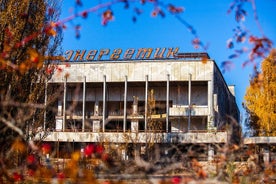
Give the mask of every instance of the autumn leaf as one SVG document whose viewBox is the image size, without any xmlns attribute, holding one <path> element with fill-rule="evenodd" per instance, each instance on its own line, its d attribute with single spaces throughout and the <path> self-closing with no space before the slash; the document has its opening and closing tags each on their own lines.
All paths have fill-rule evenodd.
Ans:
<svg viewBox="0 0 276 184">
<path fill-rule="evenodd" d="M 156 8 L 152 11 L 151 16 L 153 17 L 157 17 L 155 16 L 159 15 L 164 18 L 165 17 L 165 13 L 159 8 Z"/>
<path fill-rule="evenodd" d="M 96 148 L 96 153 L 101 154 L 104 152 L 104 147 L 101 145 L 97 145 Z"/>
<path fill-rule="evenodd" d="M 13 143 L 11 147 L 12 150 L 15 151 L 22 153 L 25 152 L 26 148 L 25 149 L 25 145 L 20 139 L 16 139 Z"/>
<path fill-rule="evenodd" d="M 51 149 L 51 145 L 47 143 L 45 143 L 41 146 L 41 150 L 43 154 L 47 154 L 50 153 Z"/>
<path fill-rule="evenodd" d="M 76 151 L 77 152 L 72 153 L 71 157 L 73 161 L 78 161 L 80 158 L 80 152 Z"/>
<path fill-rule="evenodd" d="M 184 8 L 180 7 L 175 7 L 174 5 L 170 4 L 169 3 L 168 8 L 169 12 L 176 14 L 176 13 L 180 13 L 184 11 Z"/>
<path fill-rule="evenodd" d="M 198 49 L 200 45 L 200 41 L 199 38 L 196 38 L 192 40 L 192 44 L 196 50 L 197 49 Z"/>
<path fill-rule="evenodd" d="M 19 72 L 22 74 L 24 74 L 28 69 L 27 65 L 23 62 L 23 64 L 22 62 L 19 66 Z"/>
<path fill-rule="evenodd" d="M 46 74 L 51 75 L 54 71 L 53 72 L 53 67 L 52 66 L 48 66 L 45 70 Z"/>
<path fill-rule="evenodd" d="M 257 57 L 264 57 L 270 50 L 271 52 L 272 46 L 272 41 L 269 39 L 265 37 L 263 37 L 259 38 L 254 36 L 250 36 L 249 38 L 249 42 L 253 45 L 253 47 L 250 54 L 250 59 L 253 60 Z"/>
<path fill-rule="evenodd" d="M 28 155 L 27 160 L 27 164 L 33 164 L 35 161 L 35 157 L 32 153 L 31 155 Z"/>
<path fill-rule="evenodd" d="M 180 184 L 181 182 L 181 178 L 179 177 L 174 177 L 171 179 L 171 183 L 174 184 Z"/>
<path fill-rule="evenodd" d="M 45 30 L 46 34 L 49 34 L 47 35 L 55 37 L 57 33 L 56 32 L 54 29 L 55 28 L 50 27 Z"/>
<path fill-rule="evenodd" d="M 19 182 L 19 181 L 23 181 L 23 177 L 22 174 L 20 174 L 16 172 L 15 173 L 14 171 L 13 176 L 14 181 Z"/>
<path fill-rule="evenodd" d="M 95 146 L 92 144 L 87 145 L 84 149 L 84 153 L 86 157 L 91 156 L 91 154 L 95 152 Z"/>
<path fill-rule="evenodd" d="M 39 61 L 39 54 L 36 50 L 31 48 L 31 49 L 28 50 L 29 56 L 30 61 L 33 63 L 38 63 Z"/>
<path fill-rule="evenodd" d="M 207 56 L 203 56 L 201 61 L 202 61 L 203 64 L 206 64 L 208 61 L 208 57 Z"/>
<path fill-rule="evenodd" d="M 81 14 L 81 15 L 83 18 L 87 18 L 88 16 L 88 12 L 87 11 L 83 11 Z"/>
<path fill-rule="evenodd" d="M 105 11 L 102 13 L 102 25 L 107 25 L 108 22 L 114 19 L 113 12 L 109 9 Z"/>
</svg>

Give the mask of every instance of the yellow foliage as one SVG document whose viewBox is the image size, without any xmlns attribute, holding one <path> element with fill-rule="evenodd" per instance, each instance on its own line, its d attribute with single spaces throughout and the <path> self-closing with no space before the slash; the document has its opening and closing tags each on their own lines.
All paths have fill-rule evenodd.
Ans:
<svg viewBox="0 0 276 184">
<path fill-rule="evenodd" d="M 258 122 L 251 122 L 257 124 L 260 129 L 260 135 L 271 136 L 276 136 L 276 71 L 276 50 L 272 50 L 271 54 L 263 61 L 261 67 L 262 71 L 258 74 L 250 81 L 250 85 L 247 89 L 245 97 L 244 96 L 245 101 L 245 105 L 251 113 L 254 113 L 258 118 Z"/>
</svg>

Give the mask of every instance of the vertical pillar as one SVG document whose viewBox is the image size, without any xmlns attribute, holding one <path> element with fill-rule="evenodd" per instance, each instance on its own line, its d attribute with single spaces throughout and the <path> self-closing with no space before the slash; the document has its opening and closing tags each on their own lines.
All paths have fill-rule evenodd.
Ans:
<svg viewBox="0 0 276 184">
<path fill-rule="evenodd" d="M 167 85 L 166 89 L 167 87 L 166 94 L 166 132 L 168 132 L 169 120 L 169 88 L 170 76 L 171 75 L 167 74 Z"/>
<path fill-rule="evenodd" d="M 208 161 L 212 161 L 214 158 L 214 148 L 210 143 L 208 146 Z"/>
<path fill-rule="evenodd" d="M 192 74 L 189 73 L 188 89 L 188 131 L 190 131 L 191 121 L 191 80 Z"/>
<path fill-rule="evenodd" d="M 267 167 L 269 166 L 270 159 L 269 150 L 269 146 L 264 146 L 263 149 L 263 156 L 264 166 Z"/>
<path fill-rule="evenodd" d="M 82 132 L 86 131 L 85 130 L 85 110 L 86 96 L 86 76 L 84 76 L 83 81 L 83 101 L 82 112 L 83 110 L 82 115 Z"/>
<path fill-rule="evenodd" d="M 57 116 L 60 116 L 58 117 L 62 116 L 62 102 L 63 104 L 62 99 L 59 98 L 58 101 L 58 107 Z"/>
<path fill-rule="evenodd" d="M 146 75 L 145 79 L 146 77 L 145 92 L 145 131 L 147 131 L 147 121 L 148 115 L 147 117 L 148 113 L 148 75 Z"/>
<path fill-rule="evenodd" d="M 127 76 L 125 76 L 125 81 L 124 96 L 124 112 L 123 127 L 123 132 L 127 131 L 126 130 L 126 121 L 127 115 L 126 111 L 127 107 Z"/>
<path fill-rule="evenodd" d="M 106 104 L 106 75 L 104 75 L 103 78 L 104 78 L 103 89 L 103 105 L 102 120 L 102 132 L 105 132 L 105 121 L 106 117 L 105 119 Z"/>
<path fill-rule="evenodd" d="M 47 111 L 46 112 L 47 107 L 47 95 L 48 83 L 46 78 L 45 83 L 45 94 L 44 103 L 45 107 L 44 116 L 43 131 L 45 131 L 46 127 L 46 120 L 47 116 L 46 118 L 47 113 L 46 115 Z"/>
<path fill-rule="evenodd" d="M 207 128 L 208 130 L 213 128 L 214 126 L 214 98 L 213 100 L 214 94 L 213 96 L 214 91 L 213 82 L 213 77 L 212 79 L 208 81 L 208 103 L 209 115 L 207 124 Z"/>
<path fill-rule="evenodd" d="M 63 107 L 63 120 L 62 124 L 63 122 L 62 126 L 62 130 L 65 131 L 65 127 L 66 115 L 66 100 L 67 96 L 66 98 L 67 90 L 67 77 L 64 77 L 64 92 Z"/>
<path fill-rule="evenodd" d="M 134 146 L 134 159 L 137 161 L 141 161 L 139 160 L 140 158 L 141 152 L 140 154 L 141 150 L 140 152 L 141 148 L 141 145 L 136 143 L 137 144 L 132 145 Z"/>
</svg>

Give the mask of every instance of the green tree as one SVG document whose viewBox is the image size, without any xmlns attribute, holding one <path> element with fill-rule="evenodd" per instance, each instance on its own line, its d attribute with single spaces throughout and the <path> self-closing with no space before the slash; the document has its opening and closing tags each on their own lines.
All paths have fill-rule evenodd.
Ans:
<svg viewBox="0 0 276 184">
<path fill-rule="evenodd" d="M 60 12 L 60 1 L 50 0 L 25 0 L 21 1 L 15 0 L 1 0 L 0 3 L 0 77 L 0 90 L 0 139 L 1 149 L 0 160 L 4 160 L 8 158 L 10 154 L 4 154 L 11 148 L 17 149 L 21 142 L 15 137 L 20 137 L 21 141 L 28 138 L 29 130 L 29 126 L 36 127 L 43 122 L 45 109 L 44 100 L 44 96 L 45 82 L 51 75 L 47 61 L 53 56 L 59 54 L 59 45 L 62 39 L 60 26 L 52 23 L 58 19 Z M 0 171 L 2 170 L 3 162 L 1 162 Z M 15 141 L 16 145 L 11 146 Z"/>
<path fill-rule="evenodd" d="M 247 122 L 250 128 L 253 129 L 255 135 L 276 136 L 276 72 L 275 74 L 276 68 L 276 51 L 274 48 L 270 54 L 267 58 L 263 60 L 261 67 L 261 72 L 256 72 L 256 75 L 253 76 L 250 82 L 250 86 L 247 89 L 245 97 L 245 103 L 244 105 L 249 115 Z"/>
</svg>

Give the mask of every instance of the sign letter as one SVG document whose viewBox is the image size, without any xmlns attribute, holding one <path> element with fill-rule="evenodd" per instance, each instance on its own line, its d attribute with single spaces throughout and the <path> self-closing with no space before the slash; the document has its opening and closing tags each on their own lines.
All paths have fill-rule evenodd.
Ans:
<svg viewBox="0 0 276 184">
<path fill-rule="evenodd" d="M 161 52 L 162 53 L 159 53 L 160 49 L 161 48 L 156 48 L 155 55 L 154 53 L 154 58 L 163 58 L 163 56 L 165 52 L 166 48 L 163 48 Z"/>
<path fill-rule="evenodd" d="M 175 56 L 178 52 L 179 48 L 177 47 L 173 52 L 173 48 L 169 48 L 168 51 L 167 56 L 165 57 L 169 58 L 170 56 L 174 57 L 174 54 Z"/>
<path fill-rule="evenodd" d="M 108 55 L 110 50 L 108 49 L 101 49 L 99 54 L 97 60 L 101 60 L 102 56 L 104 55 Z"/>
<path fill-rule="evenodd" d="M 132 59 L 133 56 L 135 52 L 135 49 L 127 49 L 125 53 L 124 54 L 124 59 Z"/>
<path fill-rule="evenodd" d="M 152 48 L 147 48 L 149 49 L 144 48 L 140 48 L 138 51 L 138 52 L 135 58 L 138 59 L 139 58 L 144 59 L 146 56 L 146 59 L 150 58 L 151 55 L 153 50 Z M 140 56 L 141 54 L 141 58 Z"/>
<path fill-rule="evenodd" d="M 90 50 L 87 55 L 86 58 L 87 61 L 91 61 L 94 60 L 95 57 L 97 53 L 97 50 Z"/>
<path fill-rule="evenodd" d="M 83 60 L 83 57 L 86 51 L 87 50 L 84 50 L 80 51 L 82 50 L 77 50 L 75 54 L 75 56 L 73 60 L 76 60 L 74 61 L 79 60 Z M 79 59 L 78 60 L 78 58 L 79 58 Z"/>
<path fill-rule="evenodd" d="M 118 60 L 120 57 L 121 52 L 122 54 L 122 49 L 117 49 L 113 50 L 113 52 L 110 57 L 111 60 Z"/>
<path fill-rule="evenodd" d="M 72 56 L 74 52 L 73 50 L 67 50 L 65 53 L 66 57 L 64 58 L 68 61 L 70 61 Z"/>
</svg>

